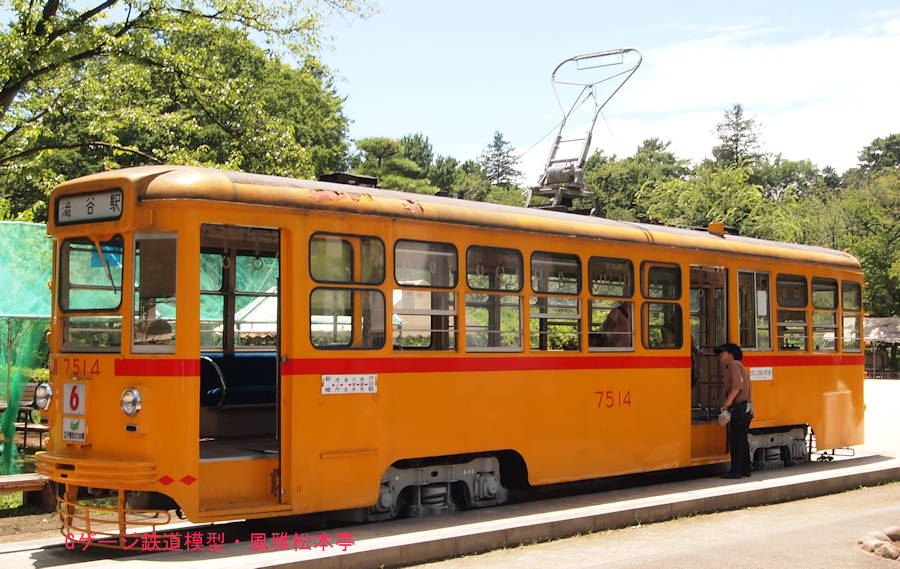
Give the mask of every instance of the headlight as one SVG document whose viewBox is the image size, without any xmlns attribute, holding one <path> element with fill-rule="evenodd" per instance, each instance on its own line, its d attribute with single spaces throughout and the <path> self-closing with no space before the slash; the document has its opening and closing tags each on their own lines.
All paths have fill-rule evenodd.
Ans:
<svg viewBox="0 0 900 569">
<path fill-rule="evenodd" d="M 129 388 L 124 390 L 121 396 L 121 408 L 124 413 L 129 416 L 134 416 L 141 410 L 141 399 L 139 391 L 134 388 Z"/>
<path fill-rule="evenodd" d="M 47 410 L 50 405 L 52 394 L 52 390 L 49 384 L 45 383 L 40 383 L 35 389 L 34 402 L 36 407 L 41 410 Z"/>
</svg>

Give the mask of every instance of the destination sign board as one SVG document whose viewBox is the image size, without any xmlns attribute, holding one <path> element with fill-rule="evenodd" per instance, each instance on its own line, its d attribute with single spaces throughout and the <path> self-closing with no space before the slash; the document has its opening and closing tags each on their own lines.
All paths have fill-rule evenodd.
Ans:
<svg viewBox="0 0 900 569">
<path fill-rule="evenodd" d="M 114 189 L 105 191 L 83 194 L 64 196 L 57 198 L 56 207 L 56 225 L 62 225 L 102 221 L 115 220 L 121 217 L 123 209 L 123 193 L 121 189 Z"/>
</svg>

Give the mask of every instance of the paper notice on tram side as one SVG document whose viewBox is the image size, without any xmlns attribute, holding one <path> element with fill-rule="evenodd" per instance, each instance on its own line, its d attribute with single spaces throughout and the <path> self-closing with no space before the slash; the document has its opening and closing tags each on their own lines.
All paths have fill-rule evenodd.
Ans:
<svg viewBox="0 0 900 569">
<path fill-rule="evenodd" d="M 322 375 L 321 386 L 321 394 L 338 394 L 361 393 L 377 393 L 377 374 L 343 375 Z"/>
<path fill-rule="evenodd" d="M 751 381 L 768 381 L 774 379 L 774 374 L 773 367 L 754 367 L 749 369 L 749 373 Z"/>
</svg>

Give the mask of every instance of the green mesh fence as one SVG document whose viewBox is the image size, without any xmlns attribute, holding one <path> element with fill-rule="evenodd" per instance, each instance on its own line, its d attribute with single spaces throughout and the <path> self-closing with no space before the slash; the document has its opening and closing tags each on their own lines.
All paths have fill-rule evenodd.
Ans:
<svg viewBox="0 0 900 569">
<path fill-rule="evenodd" d="M 15 222 L 0 222 L 0 399 L 7 408 L 0 417 L 0 432 L 2 436 L 0 447 L 0 474 L 18 473 L 18 452 L 14 443 L 15 425 L 25 385 L 35 377 L 45 376 L 40 370 L 46 367 L 49 350 L 46 339 L 49 322 L 51 297 L 48 285 L 52 269 L 52 241 L 46 237 L 45 225 Z"/>
<path fill-rule="evenodd" d="M 4 439 L 0 447 L 0 474 L 14 474 L 20 472 L 17 462 L 19 455 L 14 443 L 15 425 L 26 384 L 34 378 L 45 377 L 45 372 L 40 371 L 46 367 L 49 350 L 46 338 L 49 327 L 49 318 L 26 317 L 0 318 L 0 360 L 2 364 L 0 368 L 3 372 L 2 383 L 3 400 L 8 401 L 7 408 L 0 417 L 0 430 Z"/>
</svg>

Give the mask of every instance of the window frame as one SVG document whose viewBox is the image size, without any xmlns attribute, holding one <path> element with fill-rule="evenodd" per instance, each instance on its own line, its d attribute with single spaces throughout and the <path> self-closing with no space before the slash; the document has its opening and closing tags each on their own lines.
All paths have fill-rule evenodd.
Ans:
<svg viewBox="0 0 900 569">
<path fill-rule="evenodd" d="M 768 271 L 761 271 L 749 269 L 737 269 L 737 278 L 738 304 L 737 308 L 738 330 L 738 342 L 743 351 L 774 351 L 772 319 L 773 315 L 772 280 L 772 273 Z M 741 342 L 742 322 L 741 299 L 740 295 L 742 274 L 753 275 L 753 308 L 754 312 L 753 319 L 753 346 L 746 346 Z M 758 323 L 759 315 L 759 292 L 758 283 L 760 274 L 766 276 L 768 283 L 766 293 L 767 299 L 765 317 L 767 321 L 768 347 L 759 347 L 759 339 L 760 329 Z"/>
<path fill-rule="evenodd" d="M 809 280 L 805 275 L 801 275 L 789 273 L 777 273 L 776 280 L 776 303 L 779 308 L 792 309 L 807 309 L 810 304 L 810 291 Z M 786 304 L 782 303 L 780 293 L 782 277 L 784 277 L 786 283 L 788 278 L 795 278 L 802 279 L 804 288 L 804 293 L 803 304 Z"/>
<path fill-rule="evenodd" d="M 122 270 L 119 294 L 119 301 L 116 306 L 107 308 L 76 309 L 68 308 L 68 303 L 64 307 L 62 294 L 71 290 L 71 282 L 69 266 L 70 257 L 64 261 L 66 248 L 69 243 L 77 241 L 87 241 L 91 246 L 95 247 L 91 238 L 87 236 L 78 236 L 65 239 L 60 245 L 58 266 L 60 285 L 57 292 L 57 305 L 62 313 L 67 315 L 90 314 L 103 314 L 120 311 L 123 305 L 126 272 L 124 266 L 126 258 L 130 252 L 132 257 L 134 252 L 127 250 L 125 240 L 121 234 L 117 233 L 107 241 L 98 241 L 102 251 L 103 244 L 117 240 L 122 242 Z M 63 266 L 64 262 L 66 283 L 62 284 Z"/>
<path fill-rule="evenodd" d="M 813 276 L 810 280 L 810 295 L 812 310 L 810 322 L 812 328 L 811 339 L 811 345 L 812 351 L 822 353 L 831 353 L 838 352 L 842 342 L 839 309 L 841 301 L 838 281 L 834 278 Z M 819 306 L 816 301 L 816 286 L 828 285 L 833 294 L 833 306 Z M 830 349 L 822 347 L 817 347 L 816 335 L 826 333 L 831 330 L 834 336 L 834 346 Z M 816 320 L 818 314 L 830 314 L 834 323 L 829 325 L 817 324 Z"/>
<path fill-rule="evenodd" d="M 683 285 L 684 272 L 680 264 L 674 263 L 650 260 L 641 261 L 641 293 L 644 299 L 648 300 L 669 301 L 679 302 L 684 294 Z M 666 268 L 672 268 L 676 269 L 678 273 L 677 287 L 677 295 L 673 297 L 661 296 L 663 297 L 653 297 L 649 296 L 650 290 L 650 270 L 655 267 Z"/>
<path fill-rule="evenodd" d="M 861 283 L 849 280 L 841 280 L 840 297 L 840 307 L 842 311 L 855 312 L 862 312 L 863 308 L 862 289 Z M 844 296 L 844 290 L 847 285 L 851 285 L 856 288 L 857 295 L 859 299 L 859 305 L 855 308 L 849 308 L 845 305 Z"/>
<path fill-rule="evenodd" d="M 576 254 L 554 251 L 536 250 L 531 253 L 529 260 L 529 279 L 531 286 L 531 292 L 535 295 L 544 296 L 548 295 L 555 296 L 568 296 L 573 297 L 580 296 L 583 285 L 582 281 L 583 279 L 582 264 L 580 256 Z M 544 290 L 539 290 L 534 287 L 534 268 L 536 255 L 554 255 L 574 259 L 576 267 L 574 273 L 576 276 L 576 288 L 575 292 L 564 292 Z"/>
<path fill-rule="evenodd" d="M 394 353 L 410 352 L 433 351 L 447 353 L 459 352 L 459 294 L 455 289 L 415 287 L 404 287 L 398 284 L 398 288 L 393 288 L 391 296 L 391 343 Z M 430 318 L 439 317 L 448 317 L 448 328 L 444 329 L 430 328 L 426 330 L 430 333 L 430 343 L 426 346 L 404 346 L 394 343 L 396 327 L 393 321 L 393 316 L 426 316 Z M 403 309 L 397 310 L 394 301 L 394 293 L 398 292 L 402 293 L 407 291 L 414 294 L 431 294 L 436 293 L 453 296 L 453 309 Z M 434 348 L 434 338 L 436 333 L 443 333 L 452 339 L 452 346 L 447 348 Z M 426 331 L 425 329 L 417 330 L 413 331 Z"/>
<path fill-rule="evenodd" d="M 387 309 L 387 303 L 383 291 L 378 288 L 371 288 L 356 286 L 351 287 L 329 286 L 317 286 L 310 289 L 308 305 L 309 318 L 308 323 L 309 342 L 314 349 L 327 351 L 332 350 L 377 351 L 386 348 L 389 331 L 387 323 L 388 314 Z M 312 297 L 318 290 L 350 292 L 350 344 L 320 346 L 313 342 Z M 376 347 L 352 346 L 356 322 L 355 318 L 356 308 L 354 292 L 371 293 L 376 293 L 380 295 L 382 300 L 382 315 L 384 323 L 380 345 Z"/>
<path fill-rule="evenodd" d="M 458 248 L 455 243 L 447 242 L 422 240 L 414 239 L 399 238 L 394 241 L 393 254 L 393 270 L 394 284 L 400 288 L 405 288 L 454 290 L 458 286 L 460 281 L 459 266 L 459 253 Z M 445 245 L 453 249 L 455 266 L 454 264 L 455 283 L 448 286 L 444 286 L 431 284 L 425 285 L 420 285 L 401 283 L 397 275 L 397 246 L 402 242 L 430 244 Z"/>
<path fill-rule="evenodd" d="M 680 302 L 672 301 L 665 301 L 657 299 L 647 299 L 641 303 L 641 313 L 642 345 L 645 350 L 681 350 L 684 346 L 684 312 Z M 650 346 L 649 339 L 650 325 L 649 312 L 649 308 L 651 304 L 674 306 L 677 310 L 679 314 L 680 325 L 678 329 L 678 343 L 674 346 Z"/>
<path fill-rule="evenodd" d="M 178 318 L 177 314 L 178 292 L 177 272 L 178 266 L 178 232 L 142 232 L 133 234 L 132 245 L 132 287 L 131 292 L 134 299 L 131 318 L 131 353 L 146 353 L 169 354 L 175 353 L 178 338 L 177 329 Z M 137 294 L 140 289 L 136 277 L 138 273 L 138 241 L 155 240 L 162 240 L 171 238 L 174 242 L 174 252 L 173 283 L 174 287 L 172 299 L 174 299 L 176 307 L 175 326 L 172 327 L 173 341 L 171 345 L 135 344 L 135 328 L 137 324 Z"/>
<path fill-rule="evenodd" d="M 385 283 L 387 271 L 386 268 L 388 260 L 387 255 L 387 249 L 384 242 L 380 237 L 375 235 L 343 233 L 324 231 L 316 231 L 309 235 L 307 242 L 307 258 L 308 270 L 310 278 L 314 283 L 327 285 L 380 286 Z M 349 281 L 338 281 L 320 280 L 313 274 L 312 257 L 312 242 L 318 236 L 326 236 L 339 238 L 344 242 L 350 244 L 351 255 L 356 255 L 352 243 L 342 238 L 370 239 L 374 240 L 381 244 L 384 261 L 381 268 L 381 279 L 376 282 L 362 282 L 358 280 L 354 271 L 356 263 L 355 256 L 351 256 L 351 275 Z"/>
<path fill-rule="evenodd" d="M 589 292 L 592 297 L 603 298 L 626 299 L 633 299 L 635 292 L 635 277 L 634 264 L 631 259 L 623 258 L 599 256 L 591 256 L 588 261 L 587 274 L 587 278 L 589 285 Z M 630 285 L 628 293 L 622 296 L 601 294 L 594 292 L 592 274 L 591 269 L 591 265 L 595 259 L 599 261 L 623 261 L 627 264 L 630 278 L 629 285 Z"/>
<path fill-rule="evenodd" d="M 512 293 L 512 291 L 485 291 L 476 288 L 474 292 L 465 292 L 463 297 L 464 303 L 465 351 L 474 353 L 483 352 L 516 353 L 522 353 L 526 350 L 524 336 L 526 332 L 523 321 L 524 312 L 523 303 L 523 295 Z M 472 296 L 497 297 L 500 329 L 491 330 L 489 321 L 486 331 L 490 340 L 490 334 L 517 334 L 518 346 L 478 346 L 473 343 L 469 342 L 469 331 L 473 329 L 469 324 L 469 307 L 490 309 L 490 307 L 472 303 L 468 298 Z M 503 296 L 517 299 L 518 321 L 518 329 L 514 331 L 502 331 L 502 322 Z M 489 299 L 485 304 L 490 303 Z"/>
<path fill-rule="evenodd" d="M 466 276 L 465 283 L 467 288 L 472 291 L 501 293 L 521 295 L 523 291 L 525 282 L 525 272 L 524 257 L 519 249 L 503 247 L 498 247 L 490 245 L 469 245 L 466 250 Z M 491 249 L 499 251 L 507 251 L 515 253 L 518 257 L 520 270 L 519 275 L 518 289 L 486 288 L 473 287 L 469 280 L 469 255 L 473 249 Z"/>
<path fill-rule="evenodd" d="M 863 312 L 864 306 L 862 293 L 864 288 L 860 282 L 845 279 L 840 281 L 840 298 L 839 323 L 841 338 L 841 352 L 860 354 L 864 352 L 864 333 L 863 329 L 864 321 Z M 845 333 L 847 328 L 845 322 L 845 318 L 853 318 L 857 321 L 854 328 L 855 342 L 858 346 L 854 348 L 847 348 L 848 339 Z M 849 284 L 855 289 L 859 304 L 854 308 L 846 308 L 845 304 L 844 293 Z"/>
</svg>

